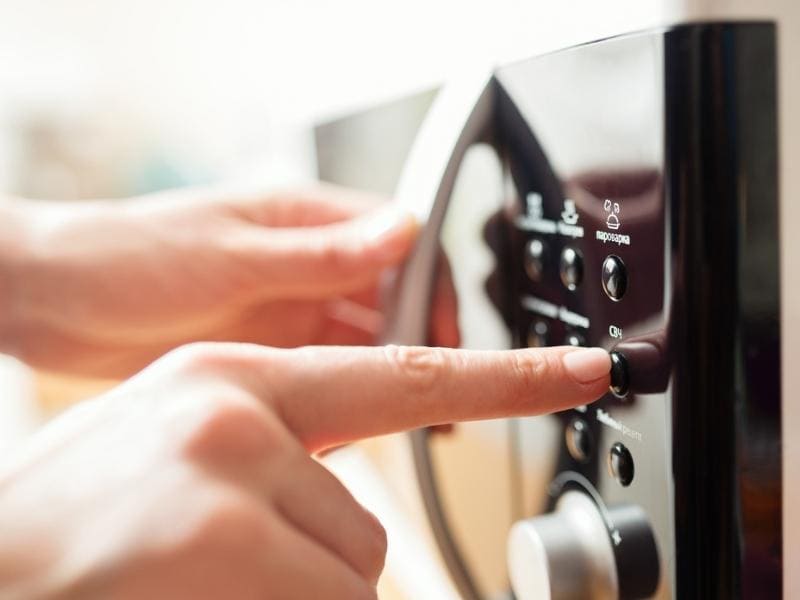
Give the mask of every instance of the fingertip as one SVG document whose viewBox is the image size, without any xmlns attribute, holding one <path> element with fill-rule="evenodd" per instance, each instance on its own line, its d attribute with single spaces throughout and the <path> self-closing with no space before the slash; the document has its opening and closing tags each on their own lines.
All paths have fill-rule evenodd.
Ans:
<svg viewBox="0 0 800 600">
<path fill-rule="evenodd" d="M 603 380 L 607 383 L 611 368 L 611 360 L 608 352 L 601 348 L 577 348 L 573 350 L 562 355 L 562 363 L 565 371 L 576 383 L 583 384 L 588 384 Z"/>
<path fill-rule="evenodd" d="M 382 263 L 389 264 L 399 262 L 408 254 L 418 234 L 420 227 L 418 222 L 412 213 L 394 204 L 390 204 L 375 211 L 364 219 L 362 226 L 364 238 L 372 254 Z"/>
</svg>

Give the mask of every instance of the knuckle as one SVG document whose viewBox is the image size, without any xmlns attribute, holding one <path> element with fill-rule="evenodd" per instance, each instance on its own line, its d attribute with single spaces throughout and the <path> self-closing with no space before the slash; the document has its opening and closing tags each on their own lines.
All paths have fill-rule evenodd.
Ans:
<svg viewBox="0 0 800 600">
<path fill-rule="evenodd" d="M 264 365 L 276 360 L 281 353 L 273 348 L 244 343 L 228 342 L 192 342 L 179 347 L 166 354 L 165 361 L 174 369 L 188 375 L 215 375 L 224 379 L 232 377 L 241 378 L 243 373 L 252 370 L 253 364 Z"/>
<path fill-rule="evenodd" d="M 179 347 L 169 352 L 165 357 L 168 364 L 180 372 L 186 373 L 207 372 L 216 366 L 219 360 L 220 352 L 216 344 L 209 342 L 193 342 Z"/>
<path fill-rule="evenodd" d="M 270 424 L 266 410 L 256 402 L 240 399 L 234 399 L 232 395 L 217 398 L 209 401 L 200 416 L 196 418 L 189 430 L 183 445 L 184 456 L 197 461 L 240 460 L 256 459 L 271 451 L 279 442 L 276 428 Z"/>
<path fill-rule="evenodd" d="M 441 349 L 433 348 L 389 345 L 384 348 L 384 355 L 390 367 L 404 383 L 411 393 L 422 396 L 432 393 L 445 369 L 446 361 L 444 353 Z"/>
<path fill-rule="evenodd" d="M 546 356 L 539 352 L 523 351 L 513 353 L 512 366 L 514 376 L 511 380 L 516 384 L 514 391 L 523 396 L 527 393 L 540 387 L 542 382 L 550 370 L 550 365 Z"/>
<path fill-rule="evenodd" d="M 260 345 L 232 342 L 194 342 L 179 347 L 169 352 L 157 363 L 162 370 L 169 374 L 175 374 L 187 380 L 195 380 L 214 381 L 228 384 L 232 387 L 244 390 L 256 390 L 262 387 L 267 375 L 273 373 L 281 363 L 280 358 L 287 351 Z"/>
</svg>

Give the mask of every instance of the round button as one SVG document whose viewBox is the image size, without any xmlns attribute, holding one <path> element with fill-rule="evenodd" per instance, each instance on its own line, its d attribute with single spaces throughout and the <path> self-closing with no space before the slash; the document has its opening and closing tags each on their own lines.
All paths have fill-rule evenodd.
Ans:
<svg viewBox="0 0 800 600">
<path fill-rule="evenodd" d="M 569 245 L 562 250 L 560 261 L 560 274 L 561 280 L 565 287 L 573 292 L 582 282 L 584 270 L 584 266 L 582 253 Z"/>
<path fill-rule="evenodd" d="M 623 398 L 628 394 L 630 377 L 629 372 L 628 363 L 625 355 L 617 351 L 612 351 L 610 354 L 611 363 L 610 382 L 609 390 L 618 398 Z"/>
<path fill-rule="evenodd" d="M 549 345 L 549 327 L 546 321 L 538 319 L 531 324 L 528 335 L 528 347 L 538 348 L 539 347 L 544 347 Z"/>
<path fill-rule="evenodd" d="M 575 331 L 568 331 L 564 339 L 564 344 L 571 346 L 586 346 L 586 342 L 585 337 L 581 334 Z"/>
<path fill-rule="evenodd" d="M 525 247 L 524 258 L 524 268 L 529 278 L 534 282 L 540 282 L 543 278 L 545 267 L 545 263 L 547 252 L 547 246 L 539 237 L 529 240 Z"/>
<path fill-rule="evenodd" d="M 628 282 L 627 270 L 623 261 L 618 256 L 610 255 L 604 261 L 602 267 L 602 285 L 604 290 L 608 297 L 615 301 L 621 300 L 627 290 Z"/>
<path fill-rule="evenodd" d="M 575 418 L 569 425 L 566 430 L 566 444 L 571 456 L 576 460 L 583 463 L 587 462 L 593 453 L 594 445 L 593 437 L 588 425 L 583 419 Z"/>
<path fill-rule="evenodd" d="M 623 486 L 628 487 L 633 480 L 635 471 L 633 458 L 629 450 L 621 443 L 618 442 L 613 444 L 610 450 L 608 458 L 608 466 L 610 474 Z"/>
</svg>

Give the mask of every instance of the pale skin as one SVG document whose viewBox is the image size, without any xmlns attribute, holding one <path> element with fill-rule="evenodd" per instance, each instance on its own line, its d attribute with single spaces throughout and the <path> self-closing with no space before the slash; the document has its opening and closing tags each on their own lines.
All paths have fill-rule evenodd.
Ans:
<svg viewBox="0 0 800 600">
<path fill-rule="evenodd" d="M 128 377 L 173 347 L 196 340 L 244 341 L 284 347 L 318 344 L 374 344 L 382 326 L 377 286 L 384 271 L 402 262 L 414 241 L 417 228 L 411 216 L 390 206 L 376 209 L 376 198 L 330 186 L 263 195 L 198 190 L 164 193 L 127 201 L 74 203 L 0 201 L 0 349 L 43 369 L 113 377 Z M 440 345 L 458 345 L 454 323 L 455 302 L 450 287 L 442 285 L 435 306 L 439 314 L 433 336 Z"/>
<path fill-rule="evenodd" d="M 74 223 L 48 225 L 40 213 L 37 224 L 6 233 L 18 249 L 37 246 L 37 256 L 16 258 L 15 274 L 49 274 L 24 289 L 29 303 L 40 298 L 44 304 L 5 321 L 5 347 L 34 364 L 52 369 L 122 375 L 138 369 L 169 349 L 195 339 L 247 340 L 253 343 L 193 343 L 171 351 L 115 389 L 58 416 L 0 469 L 0 598 L 192 598 L 373 598 L 388 544 L 382 527 L 312 455 L 364 437 L 449 422 L 549 412 L 596 400 L 608 387 L 609 360 L 604 350 L 563 348 L 484 352 L 439 348 L 369 347 L 381 327 L 375 292 L 381 273 L 402 261 L 413 243 L 416 227 L 403 213 L 387 218 L 341 191 L 325 190 L 323 216 L 303 222 L 315 193 L 247 203 L 230 210 L 230 201 L 144 203 L 118 219 L 107 205 L 91 207 Z M 440 344 L 457 344 L 452 288 L 442 283 L 435 302 L 439 322 L 430 333 Z M 45 306 L 59 286 L 68 286 L 56 306 Z M 99 285 L 99 298 L 86 286 Z M 104 285 L 110 279 L 129 288 Z M 25 332 L 35 343 L 18 339 Z"/>
</svg>

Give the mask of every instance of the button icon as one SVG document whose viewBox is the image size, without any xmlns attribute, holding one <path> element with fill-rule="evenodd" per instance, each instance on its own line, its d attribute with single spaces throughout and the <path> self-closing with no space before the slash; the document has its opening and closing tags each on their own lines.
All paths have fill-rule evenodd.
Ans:
<svg viewBox="0 0 800 600">
<path fill-rule="evenodd" d="M 606 221 L 606 226 L 608 229 L 615 230 L 619 229 L 620 225 L 619 217 L 617 216 L 620 212 L 620 204 L 607 199 L 604 202 L 604 209 L 608 214 Z"/>
<path fill-rule="evenodd" d="M 534 220 L 540 220 L 543 216 L 543 199 L 541 194 L 537 192 L 529 192 L 526 197 L 526 213 L 528 218 Z"/>
<path fill-rule="evenodd" d="M 569 199 L 564 199 L 564 208 L 561 214 L 561 217 L 564 222 L 569 225 L 574 225 L 577 223 L 579 216 L 576 210 L 574 201 Z"/>
</svg>

